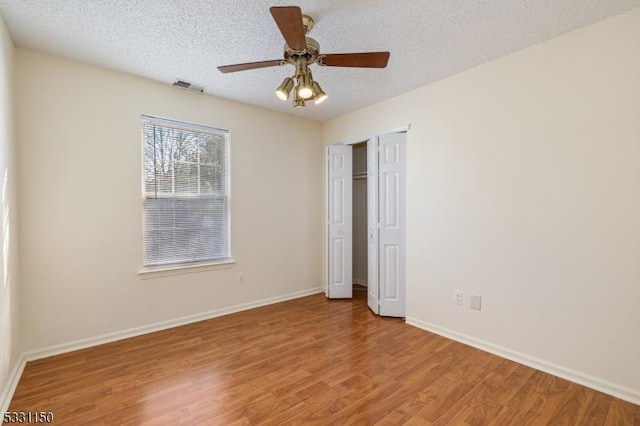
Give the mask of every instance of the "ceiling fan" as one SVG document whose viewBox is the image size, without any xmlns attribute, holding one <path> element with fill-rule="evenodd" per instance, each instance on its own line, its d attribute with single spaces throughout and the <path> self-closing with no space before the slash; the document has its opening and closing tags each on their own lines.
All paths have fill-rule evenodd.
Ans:
<svg viewBox="0 0 640 426">
<path fill-rule="evenodd" d="M 276 91 L 276 95 L 284 101 L 288 99 L 295 85 L 293 107 L 304 107 L 307 100 L 312 100 L 317 104 L 325 100 L 327 96 L 318 83 L 313 80 L 309 66 L 315 64 L 322 66 L 339 67 L 386 68 L 390 54 L 389 52 L 373 52 L 330 54 L 320 54 L 319 42 L 305 35 L 314 27 L 314 21 L 310 16 L 302 14 L 301 9 L 296 6 L 285 6 L 281 7 L 271 7 L 270 11 L 276 23 L 286 42 L 284 49 L 284 59 L 279 59 L 222 66 L 217 67 L 223 73 L 228 73 L 289 64 L 296 68 L 293 76 L 285 78 Z"/>
</svg>

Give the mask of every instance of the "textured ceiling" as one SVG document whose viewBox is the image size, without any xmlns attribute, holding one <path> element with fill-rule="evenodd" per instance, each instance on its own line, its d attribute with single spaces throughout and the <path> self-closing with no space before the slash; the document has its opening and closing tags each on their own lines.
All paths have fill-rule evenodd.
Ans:
<svg viewBox="0 0 640 426">
<path fill-rule="evenodd" d="M 17 45 L 169 83 L 179 78 L 205 87 L 206 93 L 319 121 L 330 119 L 411 90 L 515 51 L 599 20 L 640 6 L 640 0 L 400 0 L 298 0 L 286 3 L 270 0 L 0 0 L 0 12 Z M 385 69 L 334 68 L 313 66 L 313 75 L 330 97 L 323 104 L 294 109 L 289 102 L 282 102 L 273 94 L 282 79 L 292 73 L 292 66 L 267 68 L 222 75 L 215 67 L 221 65 L 281 58 L 284 42 L 269 12 L 269 7 L 275 5 L 297 5 L 314 18 L 316 25 L 309 35 L 320 42 L 321 53 L 391 51 L 389 66 Z"/>
</svg>

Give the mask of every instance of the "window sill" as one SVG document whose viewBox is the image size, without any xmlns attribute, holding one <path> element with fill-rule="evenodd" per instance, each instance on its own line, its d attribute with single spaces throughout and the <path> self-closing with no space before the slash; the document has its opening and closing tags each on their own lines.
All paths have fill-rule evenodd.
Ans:
<svg viewBox="0 0 640 426">
<path fill-rule="evenodd" d="M 147 279 L 163 277 L 184 274 L 208 271 L 211 270 L 224 269 L 231 268 L 235 263 L 235 259 L 227 259 L 227 260 L 189 265 L 152 267 L 144 267 L 138 270 L 138 275 L 143 279 Z"/>
</svg>

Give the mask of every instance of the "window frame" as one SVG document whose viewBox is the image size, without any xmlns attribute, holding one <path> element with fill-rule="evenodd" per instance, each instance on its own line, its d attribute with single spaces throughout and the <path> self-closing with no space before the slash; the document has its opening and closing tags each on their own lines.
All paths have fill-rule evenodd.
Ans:
<svg viewBox="0 0 640 426">
<path fill-rule="evenodd" d="M 140 115 L 141 136 L 141 163 L 142 167 L 141 174 L 142 234 L 142 266 L 138 272 L 145 278 L 163 276 L 229 267 L 235 263 L 231 253 L 231 180 L 230 145 L 230 132 L 225 129 L 144 114 Z M 225 199 L 225 210 L 222 226 L 227 229 L 222 232 L 226 237 L 226 256 L 221 258 L 189 261 L 179 261 L 156 264 L 146 263 L 147 253 L 147 224 L 148 218 L 146 202 L 149 198 L 166 198 L 176 200 L 182 200 L 192 197 L 196 199 L 206 198 L 210 196 L 214 197 L 221 197 Z M 213 195 L 200 192 L 201 177 L 198 172 L 198 189 L 197 194 L 177 192 L 173 182 L 172 187 L 172 193 L 149 192 L 147 185 L 146 161 L 147 137 L 144 130 L 150 124 L 172 129 L 200 134 L 220 135 L 224 136 L 223 157 L 223 165 L 225 177 L 223 183 L 224 195 Z M 172 157 L 172 181 L 176 178 L 173 170 L 177 160 Z M 198 169 L 206 163 L 200 163 L 200 155 L 198 152 Z"/>
</svg>

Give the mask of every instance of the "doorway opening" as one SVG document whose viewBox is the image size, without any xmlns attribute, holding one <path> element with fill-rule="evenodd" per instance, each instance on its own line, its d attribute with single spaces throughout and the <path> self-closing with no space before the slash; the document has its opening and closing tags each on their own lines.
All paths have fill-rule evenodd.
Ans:
<svg viewBox="0 0 640 426">
<path fill-rule="evenodd" d="M 406 130 L 377 135 L 363 142 L 328 146 L 327 178 L 327 215 L 328 219 L 327 236 L 327 298 L 353 298 L 353 286 L 366 286 L 368 306 L 377 315 L 405 317 L 405 248 L 406 154 Z"/>
</svg>

